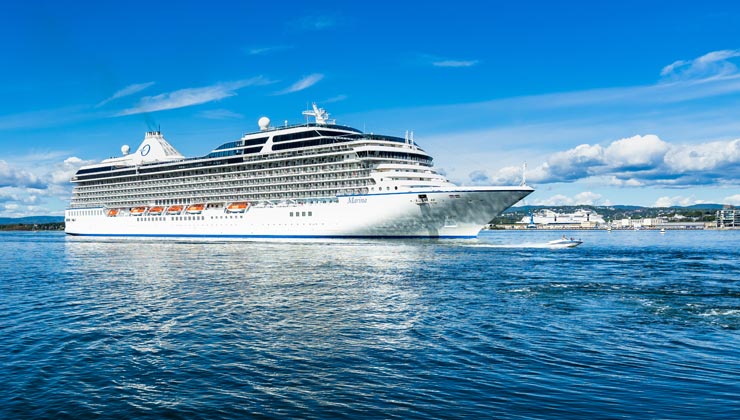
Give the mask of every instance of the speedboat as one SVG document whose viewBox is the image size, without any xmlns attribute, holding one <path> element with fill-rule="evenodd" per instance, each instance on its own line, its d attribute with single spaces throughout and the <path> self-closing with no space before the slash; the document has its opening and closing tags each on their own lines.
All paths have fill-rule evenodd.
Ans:
<svg viewBox="0 0 740 420">
<path fill-rule="evenodd" d="M 577 240 L 572 238 L 569 239 L 563 236 L 562 238 L 555 240 L 550 241 L 547 243 L 548 247 L 555 248 L 572 248 L 577 246 L 583 243 L 581 240 Z"/>
</svg>

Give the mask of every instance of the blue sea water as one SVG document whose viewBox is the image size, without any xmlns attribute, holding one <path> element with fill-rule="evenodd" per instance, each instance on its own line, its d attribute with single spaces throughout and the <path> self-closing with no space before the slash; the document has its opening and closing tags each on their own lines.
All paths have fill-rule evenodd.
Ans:
<svg viewBox="0 0 740 420">
<path fill-rule="evenodd" d="M 585 240 L 575 249 L 547 249 L 541 244 L 559 236 L 559 232 L 485 232 L 475 241 L 414 241 L 204 242 L 74 238 L 58 233 L 11 232 L 0 236 L 0 418 L 528 418 L 740 418 L 740 231 L 568 232 Z"/>
</svg>

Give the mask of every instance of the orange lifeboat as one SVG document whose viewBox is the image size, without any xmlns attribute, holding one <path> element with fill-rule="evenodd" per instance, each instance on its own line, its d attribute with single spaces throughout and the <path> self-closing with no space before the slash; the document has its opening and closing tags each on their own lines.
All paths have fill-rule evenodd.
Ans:
<svg viewBox="0 0 740 420">
<path fill-rule="evenodd" d="M 183 206 L 181 205 L 173 205 L 168 208 L 166 212 L 169 215 L 179 215 L 182 211 L 183 210 Z"/>
<path fill-rule="evenodd" d="M 164 212 L 165 208 L 162 206 L 155 206 L 150 208 L 148 214 L 151 215 L 160 215 Z"/>
<path fill-rule="evenodd" d="M 144 214 L 144 213 L 147 209 L 147 207 L 134 207 L 136 208 L 131 208 L 130 213 L 133 216 L 139 216 Z"/>
<path fill-rule="evenodd" d="M 204 204 L 194 204 L 187 207 L 186 212 L 189 214 L 199 214 L 204 210 L 205 206 Z"/>
<path fill-rule="evenodd" d="M 119 213 L 119 209 L 109 209 L 107 212 L 107 216 L 110 217 L 116 217 Z"/>
<path fill-rule="evenodd" d="M 249 205 L 249 203 L 247 202 L 233 202 L 226 207 L 226 212 L 229 213 L 241 213 L 245 212 Z"/>
</svg>

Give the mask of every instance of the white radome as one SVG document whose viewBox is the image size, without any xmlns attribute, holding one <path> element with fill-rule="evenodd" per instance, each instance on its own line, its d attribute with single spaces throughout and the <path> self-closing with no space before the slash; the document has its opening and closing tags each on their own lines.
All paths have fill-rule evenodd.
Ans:
<svg viewBox="0 0 740 420">
<path fill-rule="evenodd" d="M 124 145 L 121 147 L 121 151 L 124 156 L 129 154 L 130 150 L 130 147 L 128 145 Z"/>
<path fill-rule="evenodd" d="M 258 121 L 258 123 L 260 130 L 264 131 L 268 129 L 269 128 L 270 120 L 268 117 L 261 117 Z"/>
</svg>

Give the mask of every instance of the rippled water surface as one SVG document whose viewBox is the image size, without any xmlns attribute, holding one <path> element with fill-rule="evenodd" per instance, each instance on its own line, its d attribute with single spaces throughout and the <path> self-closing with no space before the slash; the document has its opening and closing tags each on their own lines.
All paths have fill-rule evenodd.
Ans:
<svg viewBox="0 0 740 420">
<path fill-rule="evenodd" d="M 734 232 L 569 232 L 586 242 L 576 249 L 550 249 L 540 246 L 560 234 L 543 232 L 486 232 L 476 241 L 388 241 L 226 242 L 86 240 L 55 233 L 1 233 L 0 260 L 0 418 L 233 418 L 237 417 L 374 418 L 740 418 L 740 231 Z"/>
</svg>

